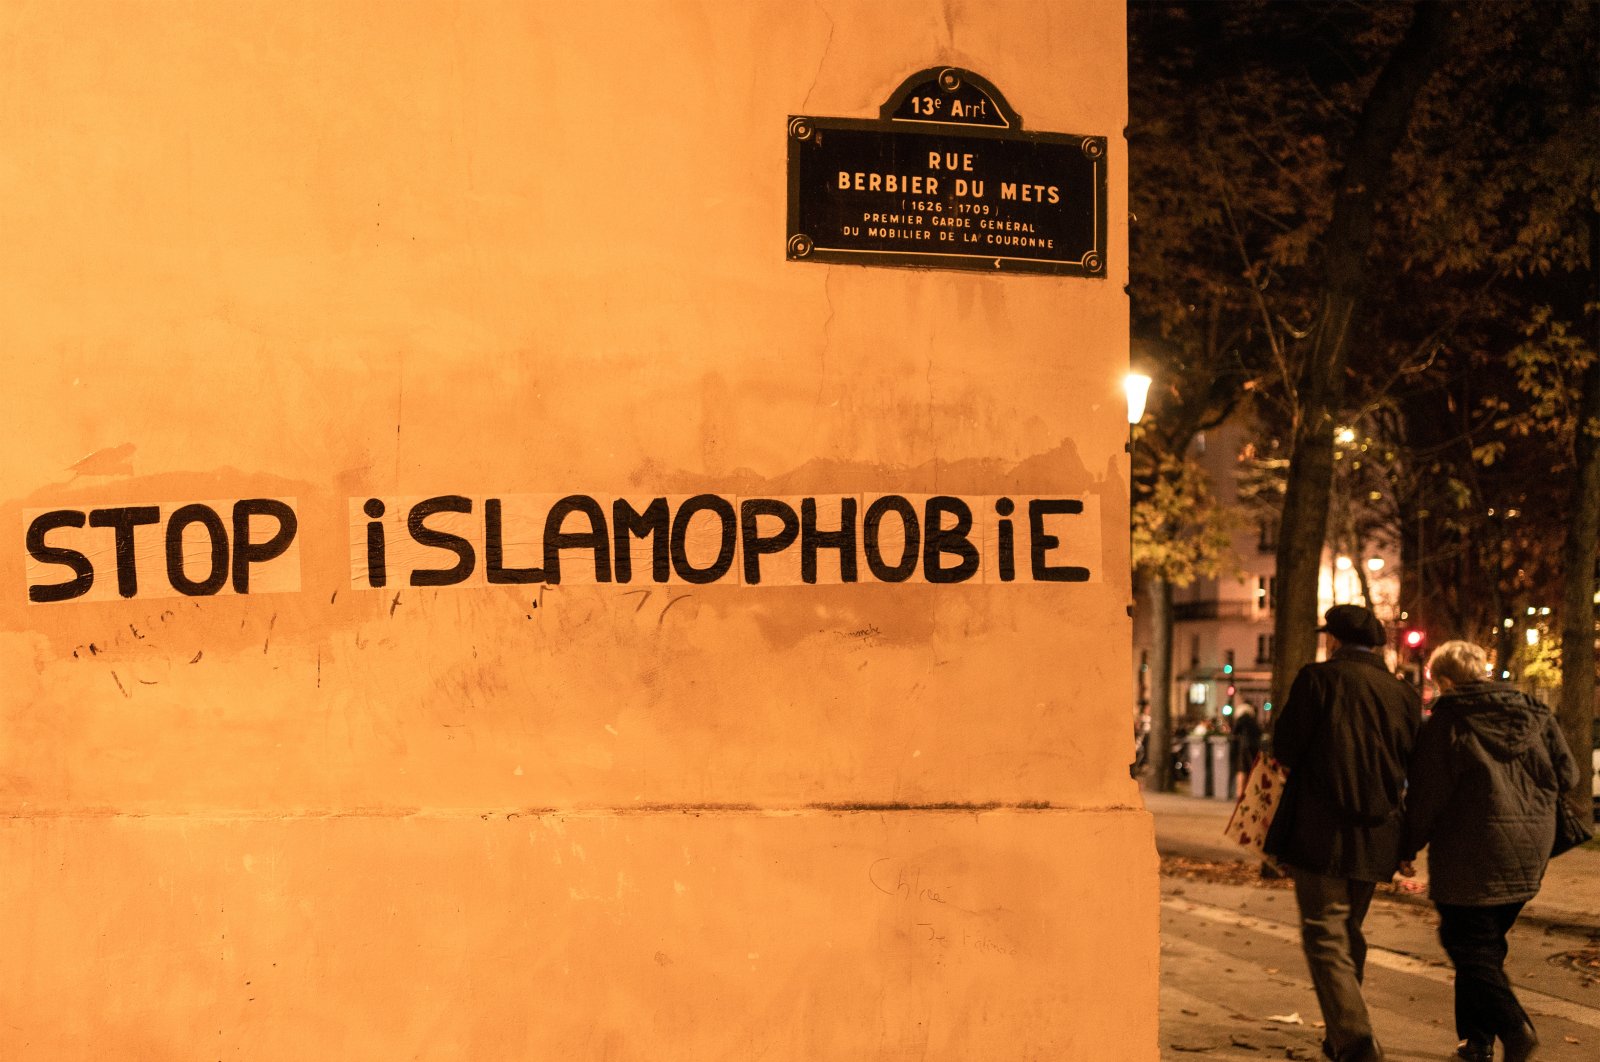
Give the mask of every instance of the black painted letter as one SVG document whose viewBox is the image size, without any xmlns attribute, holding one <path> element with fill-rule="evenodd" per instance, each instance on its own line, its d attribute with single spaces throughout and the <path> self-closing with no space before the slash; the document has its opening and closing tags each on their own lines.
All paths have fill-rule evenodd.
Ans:
<svg viewBox="0 0 1600 1062">
<path fill-rule="evenodd" d="M 166 527 L 165 548 L 168 581 L 175 590 L 186 596 L 210 596 L 216 594 L 227 581 L 229 570 L 229 543 L 227 531 L 219 515 L 209 506 L 196 503 L 181 507 L 170 517 Z M 183 550 L 183 534 L 188 525 L 198 523 L 204 527 L 209 541 L 210 568 L 205 579 L 198 581 L 188 578 Z"/>
<path fill-rule="evenodd" d="M 839 549 L 841 582 L 854 583 L 858 580 L 856 523 L 857 501 L 853 497 L 842 498 L 840 504 L 841 528 L 836 531 L 823 532 L 817 529 L 817 506 L 815 498 L 807 497 L 802 500 L 801 519 L 801 576 L 804 583 L 815 584 L 817 580 L 817 553 L 819 548 Z"/>
<path fill-rule="evenodd" d="M 39 515 L 30 523 L 26 535 L 26 547 L 30 556 L 41 563 L 58 564 L 68 568 L 74 573 L 74 578 L 62 583 L 48 584 L 32 584 L 27 588 L 30 601 L 44 603 L 66 601 L 83 595 L 93 586 L 94 572 L 92 565 L 84 554 L 76 550 L 45 545 L 45 535 L 60 527 L 85 527 L 84 512 L 72 510 L 57 510 Z"/>
<path fill-rule="evenodd" d="M 546 572 L 543 568 L 531 567 L 520 568 L 516 567 L 506 568 L 504 562 L 502 503 L 498 498 L 485 499 L 485 551 L 486 579 L 489 584 L 522 584 L 545 582 Z"/>
<path fill-rule="evenodd" d="M 449 550 L 459 558 L 454 566 L 444 569 L 419 569 L 412 572 L 409 578 L 410 586 L 446 586 L 458 584 L 469 578 L 475 567 L 475 552 L 470 542 L 457 535 L 428 528 L 423 524 L 427 517 L 440 512 L 472 513 L 472 501 L 456 494 L 426 499 L 414 505 L 408 515 L 407 528 L 412 539 L 421 545 Z"/>
<path fill-rule="evenodd" d="M 1014 529 L 1012 521 L 1008 518 L 1013 514 L 1015 507 L 1014 503 L 1010 498 L 1002 497 L 995 502 L 995 509 L 998 515 L 1002 517 L 998 525 L 998 565 L 1001 582 L 1015 581 Z"/>
<path fill-rule="evenodd" d="M 596 583 L 611 582 L 610 538 L 604 512 L 592 497 L 585 495 L 569 495 L 556 502 L 547 515 L 544 530 L 544 564 L 547 581 L 553 585 L 561 583 L 560 550 L 568 548 L 584 548 L 593 550 L 595 578 Z M 591 530 L 565 534 L 560 530 L 566 517 L 573 512 L 583 513 L 589 520 Z"/>
<path fill-rule="evenodd" d="M 160 512 L 157 506 L 142 506 L 92 510 L 89 515 L 89 525 L 93 527 L 112 527 L 115 532 L 114 541 L 119 596 L 131 599 L 137 592 L 137 563 L 134 554 L 134 527 L 159 523 Z"/>
<path fill-rule="evenodd" d="M 709 584 L 721 578 L 731 569 L 737 542 L 737 520 L 732 504 L 722 497 L 712 494 L 702 494 L 688 498 L 673 517 L 671 540 L 671 558 L 674 571 L 678 577 L 691 584 Z M 687 554 L 686 536 L 693 517 L 703 510 L 712 513 L 721 524 L 719 554 L 709 567 L 702 569 L 694 568 L 690 563 Z"/>
<path fill-rule="evenodd" d="M 907 499 L 899 495 L 887 495 L 877 499 L 868 507 L 863 520 L 863 549 L 869 570 L 876 579 L 889 583 L 901 583 L 915 573 L 921 545 L 920 523 L 916 510 Z M 880 530 L 883 519 L 890 512 L 897 514 L 903 524 L 904 538 L 903 552 L 899 562 L 892 566 L 885 563 L 881 553 Z"/>
<path fill-rule="evenodd" d="M 669 549 L 670 543 L 669 510 L 665 497 L 657 497 L 650 501 L 643 513 L 636 512 L 627 501 L 619 498 L 612 503 L 612 529 L 614 540 L 614 565 L 616 580 L 621 583 L 630 583 L 632 578 L 632 549 L 630 537 L 651 538 L 651 577 L 654 582 L 663 583 L 669 579 Z"/>
<path fill-rule="evenodd" d="M 785 503 L 772 499 L 754 498 L 741 501 L 740 513 L 744 576 L 745 583 L 757 586 L 760 582 L 760 557 L 765 554 L 776 554 L 794 543 L 799 531 L 799 522 L 793 509 Z M 777 517 L 782 525 L 773 535 L 763 536 L 758 533 L 758 519 L 761 515 Z"/>
<path fill-rule="evenodd" d="M 934 496 L 926 502 L 924 521 L 926 528 L 923 555 L 925 577 L 929 583 L 943 584 L 963 582 L 971 578 L 979 569 L 979 554 L 968 537 L 974 523 L 970 509 L 962 499 L 951 496 Z M 955 554 L 961 559 L 955 566 L 947 568 L 940 565 L 941 554 Z M 944 528 L 941 523 L 946 514 L 956 516 L 956 525 L 951 528 Z"/>
<path fill-rule="evenodd" d="M 387 508 L 380 499 L 373 498 L 364 503 L 363 510 L 370 520 L 367 526 L 367 570 L 369 586 L 380 589 L 386 585 L 386 539 L 385 530 L 381 520 Z"/>
<path fill-rule="evenodd" d="M 1033 580 L 1040 582 L 1072 582 L 1087 581 L 1090 573 L 1088 568 L 1075 566 L 1051 566 L 1046 564 L 1045 557 L 1049 550 L 1060 545 L 1059 539 L 1053 535 L 1046 534 L 1044 530 L 1044 516 L 1058 514 L 1080 514 L 1084 508 L 1082 502 L 1070 499 L 1053 500 L 1032 500 L 1028 504 L 1031 545 L 1031 565 Z"/>
<path fill-rule="evenodd" d="M 233 531 L 233 588 L 238 595 L 249 593 L 250 565 L 265 562 L 283 554 L 291 546 L 298 529 L 297 515 L 289 505 L 275 499 L 242 499 L 234 504 L 232 517 Z M 256 515 L 270 516 L 276 520 L 278 527 L 267 541 L 257 543 L 250 539 L 250 518 Z"/>
</svg>

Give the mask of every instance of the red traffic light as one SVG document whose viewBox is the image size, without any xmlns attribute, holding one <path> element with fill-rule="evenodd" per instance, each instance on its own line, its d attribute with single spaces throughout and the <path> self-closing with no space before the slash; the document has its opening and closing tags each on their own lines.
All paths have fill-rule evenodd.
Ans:
<svg viewBox="0 0 1600 1062">
<path fill-rule="evenodd" d="M 1425 635 L 1423 631 L 1414 629 L 1406 632 L 1404 638 L 1405 644 L 1411 648 L 1416 648 L 1422 645 L 1425 640 Z"/>
</svg>

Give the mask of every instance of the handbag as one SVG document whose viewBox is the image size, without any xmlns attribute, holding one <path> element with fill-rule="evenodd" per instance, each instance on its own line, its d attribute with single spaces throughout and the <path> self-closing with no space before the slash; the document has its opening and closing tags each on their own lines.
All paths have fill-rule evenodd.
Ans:
<svg viewBox="0 0 1600 1062">
<path fill-rule="evenodd" d="M 1263 754 L 1256 757 L 1246 778 L 1232 814 L 1224 830 L 1224 836 L 1232 841 L 1244 852 L 1257 859 L 1263 858 L 1266 836 L 1278 807 L 1288 774 L 1288 770 L 1272 758 Z"/>
<path fill-rule="evenodd" d="M 1568 801 L 1558 794 L 1556 801 L 1556 830 L 1551 856 L 1558 856 L 1592 839 L 1593 835 L 1592 826 L 1584 821 L 1583 817 L 1576 813 Z"/>
</svg>

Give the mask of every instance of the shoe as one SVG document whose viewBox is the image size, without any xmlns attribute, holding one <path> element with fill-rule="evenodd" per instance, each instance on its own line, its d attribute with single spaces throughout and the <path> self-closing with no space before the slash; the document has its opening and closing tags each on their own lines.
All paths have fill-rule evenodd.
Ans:
<svg viewBox="0 0 1600 1062">
<path fill-rule="evenodd" d="M 1464 1062 L 1493 1062 L 1493 1045 L 1492 1041 L 1487 1045 L 1475 1043 L 1468 1040 L 1461 1040 L 1454 1053 L 1453 1057 Z"/>
<path fill-rule="evenodd" d="M 1528 1062 L 1534 1055 L 1539 1043 L 1537 1035 L 1531 1024 L 1524 1022 L 1513 1034 L 1501 1037 L 1504 1048 L 1503 1062 Z"/>
<path fill-rule="evenodd" d="M 1339 1056 L 1340 1062 L 1385 1062 L 1385 1055 L 1373 1037 L 1367 1036 L 1359 1039 L 1350 1045 Z"/>
</svg>

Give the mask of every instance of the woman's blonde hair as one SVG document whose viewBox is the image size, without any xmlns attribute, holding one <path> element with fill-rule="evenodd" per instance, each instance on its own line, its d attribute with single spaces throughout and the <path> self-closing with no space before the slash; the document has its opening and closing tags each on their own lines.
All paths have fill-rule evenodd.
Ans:
<svg viewBox="0 0 1600 1062">
<path fill-rule="evenodd" d="M 1461 684 L 1484 681 L 1487 673 L 1487 653 L 1474 643 L 1453 639 L 1442 644 L 1430 655 L 1427 665 L 1428 670 L 1433 676 L 1447 679 L 1454 684 Z"/>
</svg>

